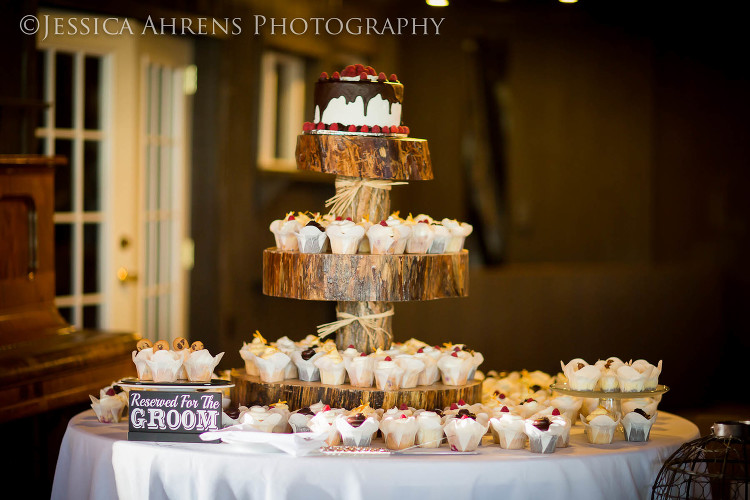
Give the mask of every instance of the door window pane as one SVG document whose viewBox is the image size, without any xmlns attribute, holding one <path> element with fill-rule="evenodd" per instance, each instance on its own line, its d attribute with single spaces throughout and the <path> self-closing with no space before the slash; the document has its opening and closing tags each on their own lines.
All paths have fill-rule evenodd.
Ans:
<svg viewBox="0 0 750 500">
<path fill-rule="evenodd" d="M 56 282 L 56 295 L 70 295 L 73 291 L 72 257 L 73 249 L 73 234 L 72 225 L 68 224 L 55 224 L 55 260 Z"/>
<path fill-rule="evenodd" d="M 65 156 L 68 160 L 67 164 L 55 166 L 55 212 L 69 212 L 73 211 L 73 184 L 72 175 L 74 162 L 72 141 L 67 139 L 57 139 L 55 142 L 55 154 Z"/>
<path fill-rule="evenodd" d="M 88 305 L 83 307 L 83 328 L 87 328 L 94 329 L 100 328 L 100 320 L 99 316 L 100 308 L 98 305 Z"/>
<path fill-rule="evenodd" d="M 73 103 L 74 97 L 73 93 L 74 87 L 73 77 L 74 73 L 73 68 L 73 55 L 68 53 L 57 53 L 55 59 L 56 74 L 55 83 L 55 128 L 73 128 Z"/>
<path fill-rule="evenodd" d="M 83 234 L 83 267 L 84 271 L 83 280 L 83 293 L 96 293 L 100 290 L 99 283 L 99 260 L 99 242 L 100 232 L 99 224 L 85 224 Z"/>
<path fill-rule="evenodd" d="M 101 58 L 94 56 L 86 56 L 84 64 L 84 129 L 95 130 L 100 129 L 101 73 Z"/>
<path fill-rule="evenodd" d="M 100 143 L 97 141 L 84 141 L 83 176 L 83 201 L 84 211 L 96 211 L 100 210 Z"/>
</svg>

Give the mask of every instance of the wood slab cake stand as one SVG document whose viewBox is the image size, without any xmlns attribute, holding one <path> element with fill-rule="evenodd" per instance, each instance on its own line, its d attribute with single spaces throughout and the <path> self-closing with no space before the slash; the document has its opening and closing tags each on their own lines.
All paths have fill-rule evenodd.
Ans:
<svg viewBox="0 0 750 500">
<path fill-rule="evenodd" d="M 346 313 L 360 317 L 391 311 L 394 302 L 459 297 L 468 295 L 468 251 L 450 254 L 410 254 L 388 255 L 361 254 L 345 255 L 327 253 L 306 254 L 269 248 L 263 252 L 263 293 L 270 296 L 310 300 L 337 301 L 337 314 Z M 432 170 L 427 141 L 403 137 L 330 134 L 303 134 L 298 137 L 296 156 L 298 169 L 337 175 L 336 189 L 339 194 L 347 183 L 360 180 L 408 181 L 432 179 Z M 291 380 L 275 383 L 266 383 L 242 370 L 232 370 L 236 400 L 241 405 L 257 404 L 266 405 L 284 399 L 292 411 L 320 401 L 333 407 L 351 408 L 367 402 L 374 408 L 389 408 L 403 404 L 417 408 L 434 408 L 446 406 L 461 399 L 469 403 L 481 401 L 481 382 L 473 381 L 463 386 L 432 385 L 394 391 L 382 391 L 375 388 L 359 388 L 348 385 L 332 386 L 320 383 Z M 336 331 L 336 345 L 342 350 L 353 344 L 358 351 L 370 353 L 390 348 L 392 336 L 392 315 L 376 319 L 377 330 L 368 332 L 357 320 Z M 364 217 L 376 223 L 390 215 L 390 188 L 362 185 L 345 211 L 335 214 L 356 221 Z"/>
</svg>

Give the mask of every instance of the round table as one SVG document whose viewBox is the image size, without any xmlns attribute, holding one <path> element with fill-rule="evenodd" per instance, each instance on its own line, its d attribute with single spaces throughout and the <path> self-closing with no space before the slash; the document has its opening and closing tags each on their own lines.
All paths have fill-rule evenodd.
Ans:
<svg viewBox="0 0 750 500">
<path fill-rule="evenodd" d="M 644 443 L 627 443 L 619 432 L 611 445 L 592 445 L 587 442 L 580 423 L 573 427 L 569 446 L 547 455 L 535 454 L 527 450 L 502 450 L 487 435 L 478 455 L 406 456 L 316 456 L 295 457 L 284 454 L 256 454 L 234 444 L 127 442 L 127 423 L 100 424 L 91 410 L 71 418 L 62 443 L 52 490 L 52 499 L 118 498 L 129 499 L 220 499 L 237 498 L 334 499 L 446 498 L 457 499 L 592 499 L 649 498 L 652 484 L 663 461 L 683 443 L 700 437 L 698 428 L 691 422 L 672 414 L 660 412 L 651 432 L 651 441 Z"/>
</svg>

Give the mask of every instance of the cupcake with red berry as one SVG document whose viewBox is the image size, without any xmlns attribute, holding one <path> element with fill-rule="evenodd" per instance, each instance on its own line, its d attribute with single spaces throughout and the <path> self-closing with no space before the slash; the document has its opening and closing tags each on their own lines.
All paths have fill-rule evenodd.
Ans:
<svg viewBox="0 0 750 500">
<path fill-rule="evenodd" d="M 459 355 L 460 349 L 443 355 L 439 359 L 437 363 L 444 384 L 453 386 L 466 385 L 469 374 L 475 367 L 472 357 L 463 357 Z"/>
<path fill-rule="evenodd" d="M 520 449 L 524 448 L 527 438 L 525 432 L 525 421 L 521 416 L 512 414 L 507 406 L 503 406 L 497 414 L 490 419 L 490 428 L 494 443 L 505 449 Z"/>
<path fill-rule="evenodd" d="M 416 415 L 416 419 L 418 427 L 416 438 L 416 444 L 424 448 L 435 448 L 439 447 L 443 439 L 443 427 L 441 415 L 433 411 L 419 411 Z"/>
<path fill-rule="evenodd" d="M 398 417 L 388 417 L 384 416 L 380 423 L 380 429 L 384 436 L 386 447 L 393 450 L 399 450 L 413 446 L 414 447 L 418 425 L 415 417 L 402 414 Z"/>
<path fill-rule="evenodd" d="M 459 417 L 454 418 L 445 424 L 444 431 L 451 449 L 455 451 L 467 452 L 476 450 L 488 428 L 488 422 L 481 422 L 474 413 L 468 412 Z"/>
<path fill-rule="evenodd" d="M 389 356 L 387 356 L 376 363 L 374 372 L 376 384 L 378 389 L 386 391 L 393 390 L 398 390 L 400 387 L 404 372 L 404 370 Z"/>
<path fill-rule="evenodd" d="M 276 220 L 271 223 L 270 228 L 271 231 L 274 235 L 276 243 L 276 247 L 280 250 L 287 251 L 296 251 L 299 247 L 296 233 L 298 233 L 302 226 L 291 211 L 284 219 Z"/>
<path fill-rule="evenodd" d="M 345 366 L 351 385 L 355 387 L 372 387 L 374 380 L 374 373 L 375 359 L 363 352 L 357 356 L 349 359 L 345 359 Z"/>
<path fill-rule="evenodd" d="M 326 229 L 326 233 L 329 239 L 332 253 L 337 254 L 353 254 L 357 253 L 360 242 L 365 235 L 365 231 L 363 227 L 354 223 L 350 218 L 342 221 L 340 217 L 330 223 Z"/>
</svg>

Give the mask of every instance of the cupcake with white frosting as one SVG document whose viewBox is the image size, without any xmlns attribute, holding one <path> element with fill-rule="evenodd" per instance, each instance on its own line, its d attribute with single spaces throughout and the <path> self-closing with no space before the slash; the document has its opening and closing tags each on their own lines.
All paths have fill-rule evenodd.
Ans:
<svg viewBox="0 0 750 500">
<path fill-rule="evenodd" d="M 415 441 L 420 447 L 427 448 L 438 448 L 442 442 L 443 438 L 443 430 L 442 419 L 436 412 L 430 411 L 421 411 L 416 415 L 417 431 Z"/>
<path fill-rule="evenodd" d="M 450 231 L 450 239 L 447 244 L 445 249 L 446 253 L 455 253 L 463 250 L 465 238 L 473 232 L 473 227 L 469 224 L 465 222 L 459 222 L 454 219 L 452 220 L 446 218 L 442 220 L 442 225 Z"/>
<path fill-rule="evenodd" d="M 365 235 L 365 231 L 363 227 L 352 222 L 350 218 L 346 220 L 337 220 L 330 223 L 326 229 L 330 244 L 332 253 L 337 254 L 353 254 L 357 253 L 360 242 Z"/>
<path fill-rule="evenodd" d="M 525 421 L 521 416 L 512 414 L 508 411 L 503 412 L 501 409 L 500 416 L 490 418 L 490 427 L 494 443 L 499 444 L 501 448 L 508 449 L 520 449 L 524 448 L 527 438 L 525 432 Z M 508 410 L 507 406 L 502 408 Z"/>
<path fill-rule="evenodd" d="M 605 408 L 599 407 L 593 411 L 586 417 L 581 416 L 580 419 L 584 426 L 585 432 L 589 442 L 593 444 L 610 444 L 613 439 L 614 433 L 619 423 L 619 418 L 608 411 Z"/>
<path fill-rule="evenodd" d="M 488 422 L 483 423 L 469 415 L 463 415 L 459 418 L 455 418 L 447 422 L 444 428 L 444 432 L 453 451 L 467 452 L 476 450 L 480 443 L 482 438 L 488 429 Z"/>
<path fill-rule="evenodd" d="M 380 429 L 384 436 L 386 448 L 394 450 L 399 450 L 413 446 L 415 442 L 418 425 L 415 417 L 403 414 L 399 417 L 394 418 L 384 416 L 380 423 Z"/>
<path fill-rule="evenodd" d="M 403 354 L 395 356 L 395 361 L 403 371 L 402 379 L 400 385 L 401 388 L 413 388 L 417 386 L 421 373 L 424 371 L 425 365 L 422 361 L 411 355 Z"/>
<path fill-rule="evenodd" d="M 391 390 L 398 390 L 400 386 L 403 377 L 404 371 L 390 356 L 387 356 L 376 363 L 374 372 L 376 384 L 378 389 L 386 391 Z"/>
<path fill-rule="evenodd" d="M 467 357 L 462 357 L 457 353 L 460 351 L 454 351 L 449 354 L 445 354 L 440 357 L 437 363 L 444 384 L 453 386 L 466 385 L 469 373 L 475 368 L 473 358 Z"/>
<path fill-rule="evenodd" d="M 276 220 L 272 222 L 269 228 L 274 235 L 277 249 L 285 251 L 297 251 L 299 247 L 296 233 L 303 227 L 293 214 L 289 213 L 284 219 Z"/>
<path fill-rule="evenodd" d="M 434 227 L 430 223 L 428 219 L 420 219 L 411 225 L 411 235 L 406 246 L 406 252 L 412 254 L 426 254 L 430 248 L 435 237 Z"/>
<path fill-rule="evenodd" d="M 314 361 L 315 366 L 319 367 L 321 381 L 323 384 L 332 385 L 342 385 L 345 379 L 346 371 L 343 359 L 338 351 L 334 348 Z"/>
<path fill-rule="evenodd" d="M 272 433 L 275 428 L 284 417 L 279 413 L 271 412 L 267 407 L 256 405 L 241 411 L 237 421 L 242 424 L 246 424 L 252 428 L 262 432 Z"/>
<path fill-rule="evenodd" d="M 267 383 L 284 381 L 284 379 L 288 364 L 291 363 L 291 358 L 276 348 L 268 345 L 261 354 L 255 358 L 255 362 L 258 368 L 260 377 L 262 381 Z"/>
<path fill-rule="evenodd" d="M 322 350 L 317 350 L 313 347 L 309 347 L 301 350 L 296 350 L 291 354 L 291 358 L 298 371 L 299 380 L 311 382 L 320 380 L 320 373 L 319 369 L 314 362 L 326 353 Z"/>
<path fill-rule="evenodd" d="M 358 356 L 344 360 L 346 369 L 349 379 L 351 385 L 355 387 L 372 387 L 374 380 L 374 372 L 375 360 L 363 352 Z"/>
<path fill-rule="evenodd" d="M 301 253 L 312 254 L 316 254 L 325 252 L 328 245 L 328 237 L 322 225 L 314 220 L 312 220 L 303 227 L 301 227 L 295 235 L 298 243 L 298 248 Z"/>
<path fill-rule="evenodd" d="M 433 254 L 438 254 L 447 253 L 448 246 L 452 238 L 450 230 L 441 224 L 432 224 L 433 234 L 433 241 L 429 248 L 428 253 Z"/>
<path fill-rule="evenodd" d="M 177 380 L 177 376 L 182 366 L 182 356 L 173 351 L 164 349 L 154 352 L 150 358 L 146 362 L 150 369 L 154 382 L 173 382 Z"/>
</svg>

